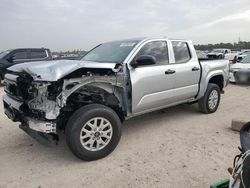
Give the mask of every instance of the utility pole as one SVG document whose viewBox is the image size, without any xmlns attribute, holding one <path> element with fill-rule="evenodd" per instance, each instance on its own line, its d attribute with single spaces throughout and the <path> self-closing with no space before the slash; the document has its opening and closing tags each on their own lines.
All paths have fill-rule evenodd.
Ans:
<svg viewBox="0 0 250 188">
<path fill-rule="evenodd" d="M 238 45 L 240 49 L 241 50 L 242 50 L 241 43 L 241 38 L 239 36 L 238 41 Z"/>
</svg>

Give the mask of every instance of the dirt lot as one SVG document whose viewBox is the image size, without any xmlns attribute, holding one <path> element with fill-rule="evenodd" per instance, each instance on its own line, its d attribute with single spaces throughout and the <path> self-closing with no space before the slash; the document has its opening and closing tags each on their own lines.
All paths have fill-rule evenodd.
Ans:
<svg viewBox="0 0 250 188">
<path fill-rule="evenodd" d="M 237 147 L 239 144 L 239 135 L 229 129 L 232 118 L 236 118 L 241 117 L 250 120 L 249 114 L 250 106 L 250 96 L 249 98 L 250 87 L 243 87 L 230 85 L 223 96 L 219 110 L 215 113 L 210 115 L 205 115 L 198 112 L 196 105 L 183 105 L 165 110 L 144 115 L 130 120 L 126 122 L 123 131 L 123 135 L 119 145 L 113 153 L 104 159 L 92 162 L 84 162 L 79 160 L 71 154 L 66 145 L 64 135 L 61 139 L 58 146 L 53 148 L 41 145 L 28 136 L 17 127 L 18 123 L 14 123 L 7 119 L 3 113 L 1 103 L 0 122 L 0 187 L 115 187 L 189 187 L 207 187 L 213 182 L 227 177 L 227 167 L 231 165 L 233 160 L 234 155 L 238 154 Z M 3 88 L 0 88 L 0 94 L 3 95 Z"/>
</svg>

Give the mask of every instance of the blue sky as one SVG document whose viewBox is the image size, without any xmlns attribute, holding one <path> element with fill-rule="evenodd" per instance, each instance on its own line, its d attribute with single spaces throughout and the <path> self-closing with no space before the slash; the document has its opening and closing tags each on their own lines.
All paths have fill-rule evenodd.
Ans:
<svg viewBox="0 0 250 188">
<path fill-rule="evenodd" d="M 182 0 L 128 0 L 124 1 L 114 0 L 52 0 L 1 0 L 0 7 L 1 8 L 0 15 L 1 20 L 0 39 L 1 43 L 0 50 L 21 47 L 47 47 L 53 50 L 67 50 L 80 49 L 87 50 L 100 43 L 107 41 L 134 37 L 155 36 L 164 36 L 172 38 L 184 38 L 193 40 L 195 44 L 202 43 L 200 44 L 223 42 L 235 42 L 239 38 L 250 41 L 250 0 L 235 0 L 231 1 L 227 0 L 214 1 L 208 0 L 190 0 L 186 1 Z"/>
</svg>

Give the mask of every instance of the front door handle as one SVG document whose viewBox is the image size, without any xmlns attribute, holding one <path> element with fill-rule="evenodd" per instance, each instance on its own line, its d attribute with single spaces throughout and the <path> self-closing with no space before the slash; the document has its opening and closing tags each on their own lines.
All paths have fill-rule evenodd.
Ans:
<svg viewBox="0 0 250 188">
<path fill-rule="evenodd" d="M 193 71 L 199 71 L 201 69 L 197 67 L 193 67 L 192 70 Z"/>
<path fill-rule="evenodd" d="M 177 71 L 171 69 L 167 69 L 169 70 L 165 71 L 165 74 L 173 74 Z"/>
</svg>

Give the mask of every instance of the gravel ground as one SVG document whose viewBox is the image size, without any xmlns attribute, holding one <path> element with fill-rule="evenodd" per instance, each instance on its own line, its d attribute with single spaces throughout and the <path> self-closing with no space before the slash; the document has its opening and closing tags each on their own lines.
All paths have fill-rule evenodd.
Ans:
<svg viewBox="0 0 250 188">
<path fill-rule="evenodd" d="M 65 143 L 65 138 L 62 134 L 58 147 L 47 147 L 38 143 L 23 132 L 17 127 L 18 123 L 11 122 L 3 113 L 2 104 L 0 110 L 0 187 L 93 187 L 169 187 L 174 188 L 187 187 L 208 187 L 211 183 L 228 177 L 227 168 L 232 164 L 234 156 L 238 153 L 237 148 L 239 145 L 239 134 L 229 129 L 232 118 L 241 118 L 250 119 L 249 114 L 250 96 L 249 98 L 250 87 L 244 87 L 231 85 L 226 88 L 225 93 L 222 97 L 221 105 L 216 113 L 208 115 L 199 113 L 196 105 L 182 105 L 164 110 L 144 115 L 130 120 L 125 123 L 121 140 L 118 146 L 114 152 L 106 158 L 92 162 L 86 162 L 78 160 L 68 149 Z M 3 88 L 0 88 L 0 95 L 3 95 Z"/>
</svg>

